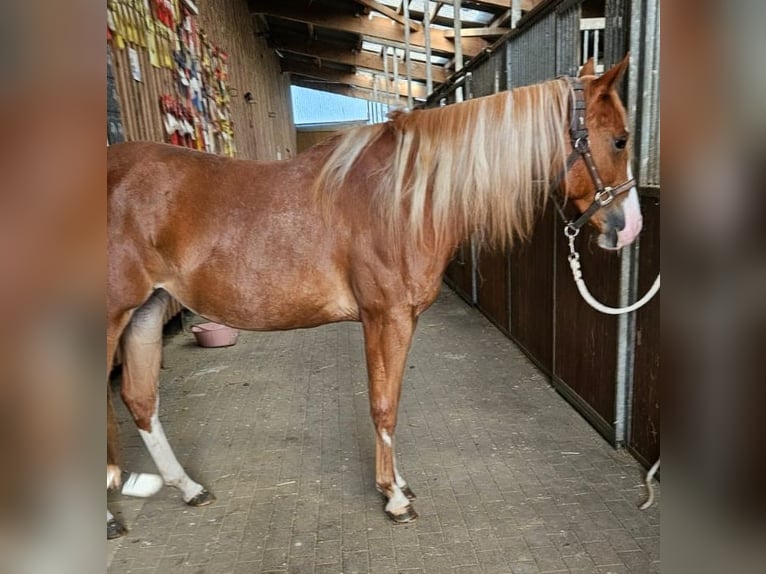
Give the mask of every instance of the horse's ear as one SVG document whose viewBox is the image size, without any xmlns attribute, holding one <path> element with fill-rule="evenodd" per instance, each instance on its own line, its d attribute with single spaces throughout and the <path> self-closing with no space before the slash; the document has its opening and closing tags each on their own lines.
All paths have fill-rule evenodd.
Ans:
<svg viewBox="0 0 766 574">
<path fill-rule="evenodd" d="M 621 61 L 593 82 L 593 86 L 599 90 L 608 91 L 614 89 L 623 76 L 628 67 L 630 55 L 629 52 Z"/>
<path fill-rule="evenodd" d="M 579 77 L 587 76 L 596 74 L 595 69 L 594 58 L 592 57 L 587 60 L 587 61 L 582 67 L 579 73 Z"/>
</svg>

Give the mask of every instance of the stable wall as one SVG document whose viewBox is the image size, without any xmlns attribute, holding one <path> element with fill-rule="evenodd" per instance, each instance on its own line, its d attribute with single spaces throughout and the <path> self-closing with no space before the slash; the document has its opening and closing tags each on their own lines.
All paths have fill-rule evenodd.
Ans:
<svg viewBox="0 0 766 574">
<path fill-rule="evenodd" d="M 266 160 L 284 159 L 295 154 L 296 147 L 289 88 L 289 78 L 281 73 L 277 56 L 268 47 L 264 38 L 258 36 L 254 18 L 249 13 L 247 0 L 196 0 L 198 9 L 197 24 L 211 42 L 228 54 L 228 78 L 225 82 L 231 97 L 228 105 L 236 148 L 235 157 Z M 109 142 L 144 140 L 167 142 L 168 138 L 163 125 L 163 115 L 160 108 L 160 97 L 165 94 L 178 95 L 177 77 L 173 69 L 151 66 L 147 47 L 128 41 L 125 49 L 117 49 L 111 41 L 109 50 L 114 89 L 110 95 L 114 105 L 108 106 Z M 132 78 L 127 45 L 133 47 L 137 52 L 142 78 L 139 82 Z M 249 104 L 243 95 L 249 91 L 252 95 L 252 100 Z M 118 116 L 121 122 L 113 121 Z"/>
<path fill-rule="evenodd" d="M 219 46 L 229 54 L 229 85 L 232 89 L 231 110 L 239 156 L 254 159 L 285 159 L 295 154 L 296 147 L 291 105 L 289 76 L 281 73 L 278 57 L 268 46 L 264 38 L 257 35 L 258 31 L 254 19 L 249 12 L 247 0 L 198 0 L 200 28 Z M 243 95 L 249 91 L 253 97 L 252 103 L 247 103 Z"/>
</svg>

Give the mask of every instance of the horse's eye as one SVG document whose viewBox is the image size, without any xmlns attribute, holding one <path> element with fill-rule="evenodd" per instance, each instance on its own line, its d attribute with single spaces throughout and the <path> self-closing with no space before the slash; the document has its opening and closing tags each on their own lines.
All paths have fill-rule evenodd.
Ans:
<svg viewBox="0 0 766 574">
<path fill-rule="evenodd" d="M 614 145 L 617 150 L 624 150 L 626 146 L 628 141 L 627 137 L 619 137 L 614 139 Z"/>
</svg>

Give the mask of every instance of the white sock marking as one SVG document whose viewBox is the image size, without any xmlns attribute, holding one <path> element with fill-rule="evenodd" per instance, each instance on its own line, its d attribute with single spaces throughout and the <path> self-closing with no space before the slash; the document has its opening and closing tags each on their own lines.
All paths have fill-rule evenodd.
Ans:
<svg viewBox="0 0 766 574">
<path fill-rule="evenodd" d="M 176 458 L 168 441 L 157 414 L 159 405 L 158 401 L 151 419 L 151 431 L 147 432 L 139 429 L 139 433 L 151 455 L 165 483 L 181 490 L 184 500 L 188 502 L 204 490 L 202 486 L 190 479 Z"/>
<path fill-rule="evenodd" d="M 393 495 L 389 499 L 385 507 L 386 511 L 396 514 L 402 514 L 393 511 L 397 510 L 402 510 L 410 504 L 410 502 L 404 494 L 398 485 L 392 485 Z"/>
<path fill-rule="evenodd" d="M 392 440 L 391 438 L 385 429 L 381 431 L 381 437 L 383 441 L 386 446 L 391 447 L 392 445 Z"/>
</svg>

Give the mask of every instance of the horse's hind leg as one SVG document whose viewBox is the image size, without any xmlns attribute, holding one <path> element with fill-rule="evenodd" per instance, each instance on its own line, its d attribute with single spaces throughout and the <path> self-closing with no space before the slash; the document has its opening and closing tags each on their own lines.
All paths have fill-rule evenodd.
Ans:
<svg viewBox="0 0 766 574">
<path fill-rule="evenodd" d="M 387 515 L 397 523 L 409 522 L 418 517 L 410 501 L 414 495 L 396 469 L 394 451 L 394 438 L 403 373 L 415 325 L 415 319 L 409 309 L 392 312 L 364 314 L 362 319 L 365 337 L 365 350 L 369 381 L 369 396 L 371 413 L 376 432 L 376 486 L 388 499 L 385 509 Z"/>
<path fill-rule="evenodd" d="M 194 506 L 201 506 L 211 503 L 215 497 L 201 485 L 190 478 L 177 460 L 167 439 L 158 417 L 159 398 L 158 383 L 162 352 L 163 315 L 169 299 L 167 292 L 159 290 L 140 308 L 136 310 L 122 337 L 123 365 L 122 398 L 134 418 L 140 434 L 166 484 L 176 487 L 181 491 L 185 503 Z"/>
</svg>

